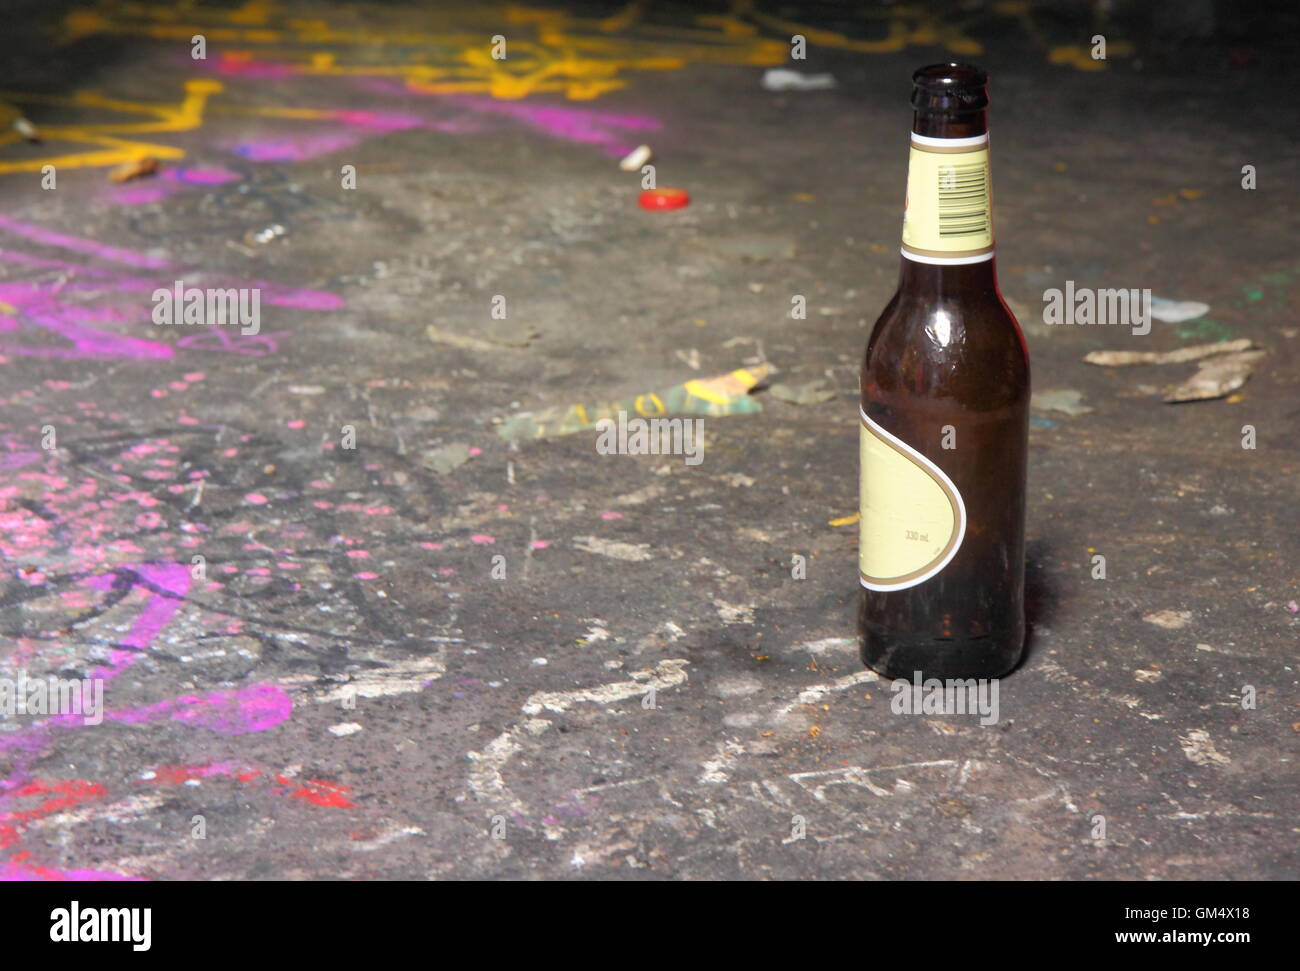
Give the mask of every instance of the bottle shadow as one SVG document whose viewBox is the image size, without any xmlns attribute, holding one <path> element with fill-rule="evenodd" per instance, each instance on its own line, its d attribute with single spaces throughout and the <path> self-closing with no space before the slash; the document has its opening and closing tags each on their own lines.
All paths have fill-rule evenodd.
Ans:
<svg viewBox="0 0 1300 971">
<path fill-rule="evenodd" d="M 1046 564 L 1050 548 L 1046 540 L 1033 540 L 1026 546 L 1025 599 L 1026 631 L 1025 649 L 1016 670 L 1025 666 L 1039 647 L 1043 635 L 1049 632 L 1055 621 L 1059 603 L 1057 588 L 1047 570 Z"/>
</svg>

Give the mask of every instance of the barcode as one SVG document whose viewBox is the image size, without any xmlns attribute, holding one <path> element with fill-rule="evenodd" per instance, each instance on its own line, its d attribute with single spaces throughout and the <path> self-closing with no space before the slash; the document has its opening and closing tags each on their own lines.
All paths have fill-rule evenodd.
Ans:
<svg viewBox="0 0 1300 971">
<path fill-rule="evenodd" d="M 989 204 L 987 182 L 988 170 L 985 162 L 965 164 L 945 165 L 938 168 L 938 208 L 939 236 L 944 237 L 978 236 L 989 232 Z"/>
</svg>

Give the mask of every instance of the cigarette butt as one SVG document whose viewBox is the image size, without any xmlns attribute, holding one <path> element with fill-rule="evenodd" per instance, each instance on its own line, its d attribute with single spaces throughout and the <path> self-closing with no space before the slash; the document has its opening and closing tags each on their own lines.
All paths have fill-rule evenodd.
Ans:
<svg viewBox="0 0 1300 971">
<path fill-rule="evenodd" d="M 649 161 L 652 156 L 652 149 L 647 145 L 642 144 L 636 148 L 622 159 L 619 164 L 620 168 L 625 171 L 637 171 L 645 164 Z"/>
<path fill-rule="evenodd" d="M 123 183 L 141 177 L 154 174 L 158 171 L 159 165 L 158 160 L 151 156 L 145 156 L 119 166 L 110 171 L 109 176 L 110 180 L 116 183 Z"/>
</svg>

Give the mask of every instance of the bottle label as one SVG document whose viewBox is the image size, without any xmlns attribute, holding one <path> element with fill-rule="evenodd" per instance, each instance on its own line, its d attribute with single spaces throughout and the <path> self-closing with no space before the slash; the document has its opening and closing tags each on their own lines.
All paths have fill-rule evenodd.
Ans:
<svg viewBox="0 0 1300 971">
<path fill-rule="evenodd" d="M 860 511 L 859 572 L 861 585 L 876 591 L 900 590 L 920 584 L 938 574 L 956 555 L 966 532 L 966 514 L 963 501 L 954 483 L 937 465 L 874 422 L 860 408 Z"/>
<path fill-rule="evenodd" d="M 904 257 L 922 262 L 943 264 L 979 262 L 993 258 L 993 243 L 988 134 L 967 138 L 944 139 L 918 135 L 912 135 L 902 238 Z"/>
</svg>

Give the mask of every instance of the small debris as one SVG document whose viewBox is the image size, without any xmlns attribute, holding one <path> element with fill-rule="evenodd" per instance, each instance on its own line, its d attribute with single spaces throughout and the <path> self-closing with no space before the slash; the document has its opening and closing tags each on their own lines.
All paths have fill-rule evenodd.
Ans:
<svg viewBox="0 0 1300 971">
<path fill-rule="evenodd" d="M 1069 389 L 1055 389 L 1032 394 L 1030 407 L 1039 411 L 1058 411 L 1073 416 L 1084 414 L 1092 412 L 1093 408 L 1081 404 L 1083 395 L 1080 391 Z"/>
<path fill-rule="evenodd" d="M 619 168 L 626 171 L 639 171 L 652 157 L 652 149 L 647 145 L 642 144 L 619 161 Z"/>
<path fill-rule="evenodd" d="M 441 448 L 428 450 L 423 453 L 421 460 L 423 466 L 440 475 L 444 475 L 466 463 L 471 455 L 470 447 L 463 443 L 452 443 Z"/>
<path fill-rule="evenodd" d="M 578 550 L 630 562 L 638 562 L 653 559 L 653 554 L 649 551 L 649 544 L 632 544 L 590 536 L 574 537 L 574 545 Z"/>
<path fill-rule="evenodd" d="M 1179 611 L 1166 609 L 1150 613 L 1141 618 L 1146 622 L 1151 623 L 1166 629 L 1180 629 L 1187 626 L 1191 622 L 1192 614 L 1187 611 Z"/>
<path fill-rule="evenodd" d="M 138 178 L 155 174 L 159 168 L 159 161 L 152 156 L 145 156 L 126 163 L 116 167 L 109 172 L 109 179 L 115 183 L 123 183 Z"/>
<path fill-rule="evenodd" d="M 971 810 L 969 806 L 958 798 L 950 796 L 944 796 L 935 801 L 935 807 L 941 815 L 947 818 L 956 818 L 969 816 Z"/>
<path fill-rule="evenodd" d="M 665 211 L 674 210 L 686 207 L 691 201 L 688 193 L 682 189 L 670 187 L 647 189 L 639 194 L 638 203 L 641 208 L 652 211 Z"/>
<path fill-rule="evenodd" d="M 797 254 L 796 240 L 789 237 L 754 234 L 748 234 L 742 237 L 726 238 L 715 238 L 710 241 L 710 249 L 717 254 L 754 262 L 764 262 L 774 260 L 793 260 Z"/>
<path fill-rule="evenodd" d="M 826 379 L 820 378 L 798 385 L 790 385 L 782 383 L 774 384 L 769 388 L 769 393 L 779 400 L 798 405 L 805 405 L 816 404 L 831 400 L 836 397 L 836 391 L 826 388 Z"/>
<path fill-rule="evenodd" d="M 279 224 L 273 224 L 258 230 L 250 230 L 244 237 L 244 243 L 248 245 L 265 245 L 287 234 L 287 229 Z"/>
<path fill-rule="evenodd" d="M 363 730 L 363 726 L 357 723 L 341 723 L 329 727 L 328 731 L 337 737 L 345 737 L 354 734 Z"/>
<path fill-rule="evenodd" d="M 1157 319 L 1169 323 L 1178 323 L 1200 317 L 1209 311 L 1209 304 L 1193 301 L 1175 301 L 1164 298 L 1151 297 L 1151 315 Z"/>
<path fill-rule="evenodd" d="M 699 371 L 701 367 L 701 359 L 699 349 L 692 348 L 688 350 L 675 350 L 675 356 L 693 370 Z"/>
<path fill-rule="evenodd" d="M 1138 669 L 1134 671 L 1134 676 L 1137 681 L 1145 683 L 1154 683 L 1162 679 L 1163 673 L 1157 670 L 1151 669 Z"/>
<path fill-rule="evenodd" d="M 1266 355 L 1264 350 L 1252 350 L 1216 357 L 1199 363 L 1197 372 L 1164 397 L 1165 403 L 1173 403 L 1214 399 L 1224 397 L 1244 385 L 1252 372 L 1256 363 Z"/>
<path fill-rule="evenodd" d="M 1180 736 L 1180 743 L 1186 757 L 1195 764 L 1202 766 L 1230 764 L 1230 759 L 1217 751 L 1208 733 L 1201 729 L 1193 729 L 1185 736 Z"/>
<path fill-rule="evenodd" d="M 38 130 L 29 120 L 23 117 L 19 117 L 13 120 L 12 126 L 24 140 L 33 143 L 38 143 L 41 141 Z"/>
<path fill-rule="evenodd" d="M 708 378 L 695 378 L 669 388 L 628 397 L 612 403 L 569 404 L 515 415 L 501 421 L 495 432 L 505 440 L 539 439 L 571 434 L 595 427 L 598 422 L 607 419 L 617 422 L 620 411 L 636 416 L 649 403 L 662 415 L 704 415 L 713 417 L 759 413 L 763 407 L 750 391 L 775 370 L 771 365 L 760 364 Z"/>
<path fill-rule="evenodd" d="M 1090 352 L 1083 358 L 1084 362 L 1101 366 L 1122 366 L 1138 364 L 1156 364 L 1183 363 L 1217 355 L 1244 351 L 1252 347 L 1252 343 L 1248 338 L 1231 341 L 1195 345 L 1164 352 L 1123 350 Z"/>
<path fill-rule="evenodd" d="M 828 73 L 816 74 L 805 74 L 798 71 L 782 68 L 769 68 L 763 74 L 761 84 L 764 90 L 778 92 L 823 90 L 836 88 L 836 81 L 834 76 Z"/>
</svg>

